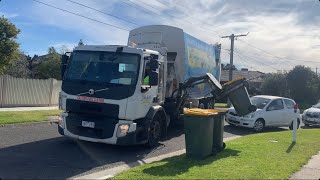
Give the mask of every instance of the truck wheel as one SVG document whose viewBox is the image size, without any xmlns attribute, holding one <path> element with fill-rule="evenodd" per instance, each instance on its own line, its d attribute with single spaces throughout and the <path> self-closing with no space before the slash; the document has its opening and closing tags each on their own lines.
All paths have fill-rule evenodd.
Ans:
<svg viewBox="0 0 320 180">
<path fill-rule="evenodd" d="M 161 116 L 157 114 L 156 114 L 150 124 L 150 125 L 148 133 L 148 141 L 147 146 L 150 147 L 155 147 L 159 142 L 161 138 L 162 129 Z"/>
<path fill-rule="evenodd" d="M 263 131 L 264 127 L 265 127 L 265 123 L 264 120 L 260 119 L 259 119 L 255 121 L 253 129 L 255 130 L 253 131 L 259 132 Z"/>
</svg>

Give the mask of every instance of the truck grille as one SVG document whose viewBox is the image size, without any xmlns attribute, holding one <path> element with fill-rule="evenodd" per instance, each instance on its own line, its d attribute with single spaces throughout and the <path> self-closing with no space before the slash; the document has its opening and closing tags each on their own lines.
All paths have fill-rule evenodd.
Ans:
<svg viewBox="0 0 320 180">
<path fill-rule="evenodd" d="M 82 101 L 71 99 L 67 99 L 66 104 L 66 110 L 73 113 L 83 113 L 99 115 L 104 115 L 110 117 L 117 118 L 119 114 L 119 105 L 111 104 L 100 103 L 92 102 Z"/>
<path fill-rule="evenodd" d="M 69 114 L 66 118 L 66 126 L 67 130 L 76 135 L 87 137 L 100 139 L 104 139 L 111 138 L 113 135 L 115 127 L 118 122 L 118 120 L 108 118 L 99 116 L 85 116 L 77 114 Z M 94 122 L 95 123 L 95 127 L 94 128 L 82 127 L 82 121 Z"/>
</svg>

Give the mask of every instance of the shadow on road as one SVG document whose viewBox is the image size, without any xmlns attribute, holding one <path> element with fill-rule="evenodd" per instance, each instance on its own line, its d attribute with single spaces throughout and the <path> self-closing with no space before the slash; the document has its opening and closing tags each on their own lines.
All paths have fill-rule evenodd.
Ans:
<svg viewBox="0 0 320 180">
<path fill-rule="evenodd" d="M 130 163 L 142 159 L 151 154 L 154 156 L 171 150 L 166 149 L 165 143 L 161 143 L 158 147 L 151 149 L 144 146 L 118 146 L 74 140 L 64 137 L 58 137 L 49 139 L 2 148 L 0 150 L 0 179 L 66 179 L 80 174 L 101 166 L 113 166 L 118 163 Z M 170 139 L 179 136 L 183 133 L 183 129 L 175 128 L 177 129 L 171 131 L 168 135 Z"/>
</svg>

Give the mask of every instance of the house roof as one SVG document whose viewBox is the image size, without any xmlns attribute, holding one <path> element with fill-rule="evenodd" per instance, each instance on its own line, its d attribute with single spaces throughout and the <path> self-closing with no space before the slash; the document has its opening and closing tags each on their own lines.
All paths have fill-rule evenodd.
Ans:
<svg viewBox="0 0 320 180">
<path fill-rule="evenodd" d="M 233 79 L 242 78 L 244 77 L 245 78 L 250 82 L 262 82 L 263 78 L 263 76 L 266 74 L 259 71 L 249 71 L 237 70 L 233 70 Z M 229 81 L 229 70 L 222 70 L 221 72 L 221 76 L 220 80 L 221 82 L 225 82 Z"/>
</svg>

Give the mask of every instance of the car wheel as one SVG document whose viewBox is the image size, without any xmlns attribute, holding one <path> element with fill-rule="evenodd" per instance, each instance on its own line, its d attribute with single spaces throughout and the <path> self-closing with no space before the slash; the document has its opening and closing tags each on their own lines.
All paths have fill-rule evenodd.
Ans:
<svg viewBox="0 0 320 180">
<path fill-rule="evenodd" d="M 253 131 L 259 132 L 263 131 L 265 127 L 265 123 L 264 120 L 260 119 L 259 119 L 255 121 L 253 129 L 255 130 Z"/>
<path fill-rule="evenodd" d="M 151 147 L 155 147 L 159 142 L 161 138 L 162 127 L 161 122 L 161 118 L 160 116 L 156 114 L 150 124 L 148 135 L 148 141 L 147 146 L 153 148 Z"/>
<path fill-rule="evenodd" d="M 297 123 L 297 129 L 299 129 L 300 125 L 300 120 L 298 118 Z M 290 130 L 293 130 L 293 121 L 289 127 Z"/>
<path fill-rule="evenodd" d="M 304 123 L 304 124 L 306 127 L 310 127 L 310 124 L 308 124 Z"/>
</svg>

